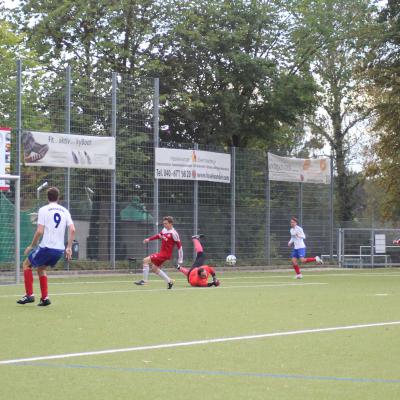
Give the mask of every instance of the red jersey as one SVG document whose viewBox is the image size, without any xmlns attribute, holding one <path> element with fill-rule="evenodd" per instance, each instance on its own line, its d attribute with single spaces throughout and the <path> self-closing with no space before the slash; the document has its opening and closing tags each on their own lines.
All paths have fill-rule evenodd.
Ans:
<svg viewBox="0 0 400 400">
<path fill-rule="evenodd" d="M 175 244 L 178 249 L 178 263 L 183 263 L 183 252 L 182 245 L 180 240 L 179 235 L 175 229 L 168 230 L 164 227 L 160 233 L 149 238 L 150 241 L 154 240 L 161 239 L 161 248 L 158 254 L 164 258 L 168 259 L 172 258 L 173 251 Z"/>
<path fill-rule="evenodd" d="M 206 287 L 208 286 L 208 279 L 210 275 L 214 276 L 215 275 L 215 271 L 213 267 L 207 265 L 203 265 L 203 266 L 195 268 L 193 268 L 189 276 L 188 275 L 188 280 L 191 286 Z M 199 268 L 201 268 L 206 272 L 206 276 L 205 278 L 201 278 L 198 273 Z"/>
</svg>

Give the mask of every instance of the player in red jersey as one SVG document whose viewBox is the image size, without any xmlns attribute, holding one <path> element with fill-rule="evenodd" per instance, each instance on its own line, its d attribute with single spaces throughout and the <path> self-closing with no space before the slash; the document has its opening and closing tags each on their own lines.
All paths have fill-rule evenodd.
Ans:
<svg viewBox="0 0 400 400">
<path fill-rule="evenodd" d="M 145 244 L 154 240 L 162 240 L 160 252 L 152 254 L 143 259 L 143 279 L 135 282 L 134 283 L 141 286 L 147 284 L 149 275 L 150 265 L 151 263 L 152 269 L 151 270 L 167 282 L 167 289 L 172 289 L 175 280 L 170 279 L 166 273 L 160 269 L 164 262 L 172 258 L 173 250 L 175 246 L 178 248 L 178 265 L 182 264 L 183 260 L 183 250 L 179 235 L 173 227 L 174 222 L 172 216 L 167 216 L 163 218 L 163 225 L 164 227 L 161 232 L 148 238 L 144 239 L 143 243 Z"/>
<path fill-rule="evenodd" d="M 205 265 L 205 257 L 202 246 L 199 239 L 205 235 L 192 235 L 193 244 L 195 248 L 196 252 L 196 258 L 191 268 L 186 268 L 178 265 L 177 269 L 181 272 L 187 277 L 188 281 L 191 286 L 202 287 L 219 286 L 220 284 L 219 280 L 216 277 L 214 268 L 208 265 Z M 212 276 L 212 280 L 210 283 L 208 280 L 209 276 Z"/>
<path fill-rule="evenodd" d="M 396 245 L 400 245 L 400 238 L 398 239 L 393 240 L 393 244 Z"/>
</svg>

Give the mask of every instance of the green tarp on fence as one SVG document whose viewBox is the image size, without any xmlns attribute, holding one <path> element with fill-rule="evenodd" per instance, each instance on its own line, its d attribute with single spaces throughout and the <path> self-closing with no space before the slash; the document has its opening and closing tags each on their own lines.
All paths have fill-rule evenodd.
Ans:
<svg viewBox="0 0 400 400">
<path fill-rule="evenodd" d="M 14 214 L 15 206 L 7 198 L 3 193 L 0 193 L 0 262 L 9 262 L 14 260 L 15 243 Z M 23 257 L 23 251 L 30 243 L 36 228 L 36 223 L 34 226 L 31 221 L 31 213 L 37 210 L 28 210 L 26 211 L 21 211 L 20 216 L 20 256 Z"/>
</svg>

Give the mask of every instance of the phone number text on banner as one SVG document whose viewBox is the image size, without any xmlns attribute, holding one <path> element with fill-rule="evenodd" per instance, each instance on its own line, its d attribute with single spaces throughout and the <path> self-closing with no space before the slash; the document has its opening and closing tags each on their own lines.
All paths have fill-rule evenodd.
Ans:
<svg viewBox="0 0 400 400">
<path fill-rule="evenodd" d="M 196 150 L 185 150 L 177 149 L 155 148 L 155 179 L 162 179 L 189 180 L 200 180 L 227 183 L 230 183 L 231 169 L 231 158 L 230 154 L 219 153 Z"/>
</svg>

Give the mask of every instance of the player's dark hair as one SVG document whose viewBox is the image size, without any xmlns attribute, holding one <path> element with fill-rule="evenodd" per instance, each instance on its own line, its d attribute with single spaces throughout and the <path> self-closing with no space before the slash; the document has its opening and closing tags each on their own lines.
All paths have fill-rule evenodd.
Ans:
<svg viewBox="0 0 400 400">
<path fill-rule="evenodd" d="M 174 221 L 172 216 L 165 216 L 164 218 L 163 216 L 163 221 L 165 221 L 165 220 L 169 222 L 171 225 L 172 223 L 173 225 Z"/>
<path fill-rule="evenodd" d="M 198 271 L 198 275 L 201 276 L 201 274 L 205 271 L 204 268 L 199 268 Z"/>
<path fill-rule="evenodd" d="M 296 217 L 292 216 L 291 219 L 292 220 L 296 222 L 298 225 L 298 219 Z"/>
<path fill-rule="evenodd" d="M 48 189 L 47 194 L 48 199 L 50 202 L 54 202 L 58 201 L 60 192 L 59 193 L 59 189 L 55 187 L 52 187 Z"/>
</svg>

